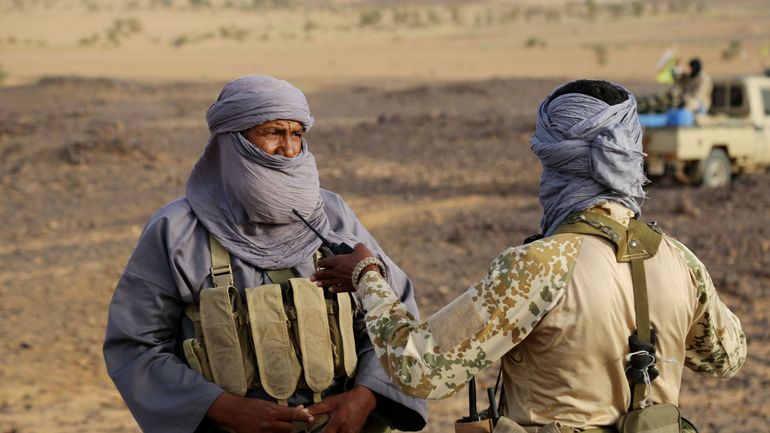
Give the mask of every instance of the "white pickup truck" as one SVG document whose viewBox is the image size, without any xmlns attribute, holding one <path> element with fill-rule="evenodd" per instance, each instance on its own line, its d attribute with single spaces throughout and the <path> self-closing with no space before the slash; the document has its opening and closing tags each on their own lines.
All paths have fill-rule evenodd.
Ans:
<svg viewBox="0 0 770 433">
<path fill-rule="evenodd" d="M 770 78 L 762 76 L 746 76 L 715 81 L 712 96 L 712 106 L 707 115 L 695 115 L 693 125 L 686 126 L 645 127 L 643 141 L 644 150 L 647 154 L 646 171 L 651 178 L 671 174 L 681 181 L 694 184 L 701 184 L 706 187 L 716 187 L 728 184 L 734 174 L 762 171 L 770 168 Z"/>
</svg>

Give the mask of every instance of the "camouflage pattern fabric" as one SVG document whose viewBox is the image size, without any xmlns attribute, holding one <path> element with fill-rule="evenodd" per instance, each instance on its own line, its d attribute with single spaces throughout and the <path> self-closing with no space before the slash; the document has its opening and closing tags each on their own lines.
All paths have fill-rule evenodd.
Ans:
<svg viewBox="0 0 770 433">
<path fill-rule="evenodd" d="M 460 298 L 470 302 L 482 320 L 428 321 L 420 324 L 393 295 L 387 284 L 378 273 L 370 271 L 360 280 L 357 293 L 367 313 L 366 322 L 376 353 L 387 372 L 403 392 L 422 398 L 439 399 L 451 396 L 475 375 L 501 357 L 530 333 L 540 320 L 559 299 L 568 281 L 580 245 L 574 236 L 561 235 L 506 250 L 493 261 L 486 277 L 472 287 Z M 451 348 L 441 344 L 433 334 L 444 326 L 450 328 L 452 334 L 461 336 Z M 464 308 L 451 304 L 446 308 Z"/>
<path fill-rule="evenodd" d="M 563 234 L 506 250 L 493 261 L 485 278 L 475 284 L 457 299 L 422 323 L 418 322 L 394 296 L 387 284 L 377 272 L 369 271 L 359 282 L 356 294 L 367 312 L 366 323 L 377 355 L 388 374 L 403 392 L 422 398 L 439 399 L 451 396 L 476 374 L 502 357 L 530 334 L 547 313 L 559 303 L 570 280 L 585 235 Z M 686 340 L 686 365 L 693 370 L 715 376 L 731 376 L 741 368 L 746 359 L 746 341 L 738 319 L 721 303 L 703 264 L 680 243 L 665 237 L 681 255 L 698 290 L 698 299 L 693 299 L 695 315 Z"/>
<path fill-rule="evenodd" d="M 686 340 L 686 349 L 685 366 L 697 372 L 718 377 L 733 377 L 744 364 L 747 356 L 747 343 L 739 319 L 720 302 L 712 281 L 705 267 L 695 255 L 681 243 L 667 236 L 668 241 L 673 242 L 677 250 L 686 262 L 689 268 L 698 292 L 698 304 L 696 308 L 694 321 Z"/>
</svg>

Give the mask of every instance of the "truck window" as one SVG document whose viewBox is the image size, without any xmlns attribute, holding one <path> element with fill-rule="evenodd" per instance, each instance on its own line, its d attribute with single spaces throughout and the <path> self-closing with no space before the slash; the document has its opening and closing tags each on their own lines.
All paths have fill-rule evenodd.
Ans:
<svg viewBox="0 0 770 433">
<path fill-rule="evenodd" d="M 762 95 L 764 110 L 764 112 L 766 116 L 770 116 L 770 89 L 763 89 L 762 91 Z"/>
<path fill-rule="evenodd" d="M 726 91 L 727 89 L 725 85 L 717 85 L 713 87 L 712 96 L 712 108 L 726 108 L 727 104 Z"/>
<path fill-rule="evenodd" d="M 729 106 L 732 108 L 742 107 L 743 103 L 743 88 L 739 86 L 730 86 L 730 97 Z"/>
</svg>

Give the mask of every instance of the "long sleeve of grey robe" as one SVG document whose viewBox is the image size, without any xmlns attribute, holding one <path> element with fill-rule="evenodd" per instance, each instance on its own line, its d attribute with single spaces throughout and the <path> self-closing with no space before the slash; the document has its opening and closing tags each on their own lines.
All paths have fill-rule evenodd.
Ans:
<svg viewBox="0 0 770 433">
<path fill-rule="evenodd" d="M 111 303 L 104 346 L 104 356 L 109 374 L 140 427 L 146 432 L 187 433 L 196 431 L 203 421 L 210 405 L 224 390 L 187 366 L 181 354 L 181 342 L 192 335 L 191 323 L 183 317 L 184 306 L 197 302 L 200 289 L 212 286 L 208 275 L 211 264 L 207 233 L 183 197 L 163 207 L 148 222 L 118 284 Z M 365 338 L 358 341 L 359 364 L 354 383 L 369 388 L 377 397 L 377 406 L 373 414 L 392 427 L 400 430 L 415 431 L 424 427 L 427 419 L 427 403 L 400 393 L 390 382 L 373 353 L 371 342 Z M 412 284 L 403 271 L 390 260 L 338 194 L 323 190 L 324 207 L 333 231 L 350 235 L 365 244 L 383 259 L 388 269 L 388 280 L 399 298 L 416 314 Z M 262 272 L 232 257 L 233 271 L 238 288 L 257 286 L 266 282 Z M 294 268 L 305 276 L 311 272 L 304 263 Z"/>
</svg>

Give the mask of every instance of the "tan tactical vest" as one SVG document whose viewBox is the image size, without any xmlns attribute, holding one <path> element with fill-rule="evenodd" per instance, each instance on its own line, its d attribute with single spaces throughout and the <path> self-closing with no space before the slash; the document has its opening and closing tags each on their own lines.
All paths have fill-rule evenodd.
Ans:
<svg viewBox="0 0 770 433">
<path fill-rule="evenodd" d="M 211 274 L 214 287 L 201 290 L 199 304 L 187 306 L 185 313 L 195 326 L 195 337 L 183 341 L 184 353 L 190 367 L 232 394 L 244 396 L 249 389 L 261 388 L 283 405 L 298 388 L 312 389 L 316 403 L 320 401 L 322 392 L 330 387 L 334 379 L 344 376 L 354 377 L 357 359 L 353 328 L 353 311 L 349 294 L 325 295 L 323 290 L 306 278 L 295 278 L 290 269 L 266 271 L 273 283 L 245 289 L 245 304 L 235 287 L 229 254 L 213 237 L 209 236 L 212 262 Z"/>
</svg>

